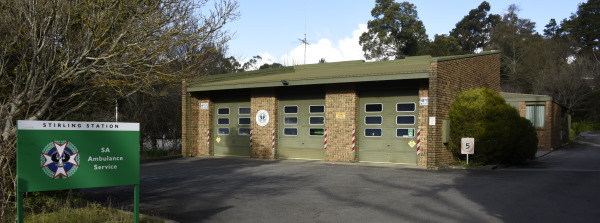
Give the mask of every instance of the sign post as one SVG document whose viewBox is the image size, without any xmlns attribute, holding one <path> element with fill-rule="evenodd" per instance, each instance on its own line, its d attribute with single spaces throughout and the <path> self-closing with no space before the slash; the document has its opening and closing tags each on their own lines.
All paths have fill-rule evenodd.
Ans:
<svg viewBox="0 0 600 223">
<path fill-rule="evenodd" d="M 461 138 L 461 154 L 466 154 L 467 156 L 467 166 L 469 163 L 469 154 L 474 154 L 475 145 L 474 142 L 474 138 Z"/>
<path fill-rule="evenodd" d="M 17 126 L 17 221 L 23 223 L 23 193 L 27 192 L 57 190 L 130 185 L 134 185 L 134 221 L 139 223 L 139 181 L 140 177 L 139 140 L 139 123 L 48 121 L 25 121 L 19 120 Z"/>
</svg>

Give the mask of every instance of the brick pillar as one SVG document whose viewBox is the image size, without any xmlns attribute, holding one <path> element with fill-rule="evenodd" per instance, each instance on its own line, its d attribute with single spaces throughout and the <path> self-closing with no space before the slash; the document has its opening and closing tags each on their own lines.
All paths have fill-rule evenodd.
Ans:
<svg viewBox="0 0 600 223">
<path fill-rule="evenodd" d="M 182 104 L 181 113 L 182 111 L 182 138 L 181 142 L 182 146 L 182 156 L 191 156 L 189 146 L 190 146 L 189 142 L 190 138 L 188 129 L 190 128 L 189 116 L 190 104 L 190 95 L 187 91 L 187 85 L 185 80 L 182 80 L 181 98 Z"/>
<path fill-rule="evenodd" d="M 187 92 L 187 85 L 185 80 L 182 81 L 182 156 L 208 156 L 212 155 L 210 144 L 207 144 L 207 131 L 210 130 L 212 122 L 211 114 L 212 108 L 212 104 L 210 100 L 207 96 L 203 96 L 197 93 L 191 93 Z M 201 104 L 209 105 L 201 108 Z"/>
<path fill-rule="evenodd" d="M 187 152 L 189 156 L 198 156 L 198 139 L 197 141 L 199 128 L 198 124 L 199 106 L 198 99 L 191 93 L 189 93 L 188 106 L 187 123 L 188 121 L 187 135 L 186 133 L 187 139 Z"/>
<path fill-rule="evenodd" d="M 429 109 L 429 105 L 424 105 L 422 106 L 419 102 L 418 109 L 418 127 L 421 131 L 420 135 L 421 155 L 420 157 L 417 157 L 417 166 L 427 166 L 427 158 L 428 158 L 427 154 L 428 148 L 427 150 L 428 136 L 428 125 Z M 419 98 L 429 97 L 429 87 L 427 81 L 421 81 L 419 84 Z"/>
<path fill-rule="evenodd" d="M 518 106 L 519 114 L 521 117 L 526 117 L 526 103 L 524 102 L 518 102 Z"/>
<path fill-rule="evenodd" d="M 357 120 L 358 96 L 353 85 L 330 85 L 327 89 L 325 99 L 326 114 L 325 115 L 325 127 L 328 131 L 328 147 L 326 151 L 325 160 L 329 161 L 344 162 L 356 162 L 357 158 L 356 154 L 359 150 L 352 151 L 352 134 L 353 130 L 357 130 Z"/>
<path fill-rule="evenodd" d="M 251 125 L 253 137 L 252 138 L 251 157 L 258 158 L 268 158 L 275 159 L 277 151 L 273 152 L 272 147 L 273 140 L 272 137 L 273 129 L 277 134 L 278 121 L 278 105 L 275 92 L 271 90 L 253 90 L 251 98 L 251 116 L 252 120 Z M 264 110 L 268 112 L 269 116 L 269 122 L 264 126 L 259 126 L 256 120 L 256 115 L 260 110 Z M 277 150 L 277 135 L 275 137 L 275 150 Z"/>
<path fill-rule="evenodd" d="M 196 149 L 195 148 L 196 156 L 210 156 L 214 155 L 212 144 L 212 137 L 215 133 L 213 131 L 212 126 L 213 104 L 208 96 L 197 96 L 195 98 L 192 111 L 195 111 L 196 115 L 195 124 L 198 127 L 195 129 Z"/>
<path fill-rule="evenodd" d="M 562 128 L 561 126 L 562 122 L 561 107 L 557 104 L 551 101 L 547 101 L 546 104 L 546 108 L 551 108 L 550 113 L 546 112 L 550 118 L 551 120 L 551 125 L 549 128 L 551 132 L 551 149 L 555 149 L 561 146 L 561 132 Z"/>
</svg>

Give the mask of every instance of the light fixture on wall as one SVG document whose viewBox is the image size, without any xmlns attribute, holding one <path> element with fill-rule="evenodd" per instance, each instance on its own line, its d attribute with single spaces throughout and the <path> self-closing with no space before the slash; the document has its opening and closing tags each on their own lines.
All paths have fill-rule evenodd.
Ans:
<svg viewBox="0 0 600 223">
<path fill-rule="evenodd" d="M 285 86 L 289 85 L 289 82 L 286 80 L 281 80 L 281 83 Z"/>
</svg>

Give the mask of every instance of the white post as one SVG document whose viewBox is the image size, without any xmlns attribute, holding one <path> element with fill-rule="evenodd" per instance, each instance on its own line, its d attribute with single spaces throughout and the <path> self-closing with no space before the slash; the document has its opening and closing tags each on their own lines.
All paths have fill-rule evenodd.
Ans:
<svg viewBox="0 0 600 223">
<path fill-rule="evenodd" d="M 118 122 L 118 102 L 119 101 L 115 100 L 115 122 Z"/>
<path fill-rule="evenodd" d="M 469 154 L 467 154 L 467 167 L 469 163 Z"/>
</svg>

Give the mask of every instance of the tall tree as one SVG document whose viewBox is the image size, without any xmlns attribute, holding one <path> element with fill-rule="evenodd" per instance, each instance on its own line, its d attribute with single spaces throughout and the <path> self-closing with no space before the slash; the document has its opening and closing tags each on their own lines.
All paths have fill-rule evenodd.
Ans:
<svg viewBox="0 0 600 223">
<path fill-rule="evenodd" d="M 572 33 L 566 32 L 564 28 L 557 23 L 555 19 L 551 19 L 549 23 L 545 26 L 543 40 L 536 35 L 532 37 L 523 39 L 513 39 L 514 42 L 520 40 L 519 47 L 524 52 L 523 56 L 518 62 L 518 72 L 528 79 L 521 78 L 521 81 L 527 81 L 531 88 L 531 93 L 550 95 L 559 103 L 578 115 L 586 114 L 585 109 L 589 109 L 595 107 L 588 104 L 597 104 L 589 99 L 593 97 L 595 82 L 600 76 L 600 65 L 591 51 L 587 48 L 582 48 L 582 43 L 575 40 L 580 38 L 573 38 Z M 562 24 L 569 23 L 569 20 L 564 20 Z"/>
<path fill-rule="evenodd" d="M 554 39 L 561 38 L 563 35 L 564 30 L 557 23 L 555 19 L 553 17 L 546 26 L 544 30 L 543 29 L 544 35 L 544 37 L 548 39 Z"/>
<path fill-rule="evenodd" d="M 192 50 L 207 43 L 223 44 L 232 37 L 222 28 L 226 23 L 237 18 L 237 3 L 233 0 L 216 0 L 213 9 L 207 6 L 208 0 L 182 0 L 178 1 L 164 0 L 98 1 L 90 0 L 57 1 L 51 0 L 31 1 L 3 1 L 0 5 L 0 90 L 0 136 L 2 146 L 0 150 L 1 185 L 0 202 L 0 222 L 10 221 L 3 214 L 12 199 L 9 195 L 14 188 L 14 173 L 10 173 L 14 166 L 14 144 L 16 120 L 63 120 L 74 115 L 86 117 L 80 113 L 107 106 L 103 103 L 147 90 L 156 83 L 172 80 L 177 75 L 187 71 L 187 67 L 175 69 L 171 66 L 174 62 L 197 56 Z"/>
<path fill-rule="evenodd" d="M 574 47 L 577 51 L 576 58 L 572 66 L 576 75 L 581 75 L 585 82 L 591 89 L 596 91 L 595 95 L 598 95 L 598 88 L 600 85 L 600 0 L 588 0 L 587 2 L 579 5 L 577 12 L 572 14 L 569 19 L 565 19 L 561 24 L 562 30 L 567 39 L 575 42 Z M 596 104 L 597 98 L 594 98 L 591 103 Z"/>
<path fill-rule="evenodd" d="M 521 74 L 527 77 L 519 79 L 522 81 L 528 81 L 527 85 L 531 86 L 530 92 L 534 94 L 540 94 L 549 95 L 560 104 L 572 111 L 575 111 L 585 106 L 586 100 L 592 92 L 591 87 L 587 79 L 593 77 L 594 67 L 589 58 L 579 57 L 574 60 L 575 51 L 572 46 L 572 42 L 562 38 L 543 38 L 536 34 L 534 37 L 527 39 L 527 44 L 524 48 L 525 54 L 519 62 L 518 69 Z M 596 73 L 599 68 L 596 66 Z"/>
<path fill-rule="evenodd" d="M 570 63 L 563 63 L 562 65 L 554 66 L 555 69 L 545 69 L 541 70 L 534 83 L 534 93 L 541 94 L 551 95 L 556 101 L 570 110 L 578 113 L 590 103 L 597 104 L 597 97 L 591 101 L 588 101 L 593 93 L 593 81 L 598 78 L 600 71 L 600 64 L 596 62 L 594 58 L 586 57 L 579 57 Z"/>
<path fill-rule="evenodd" d="M 255 55 L 257 56 L 254 56 L 242 65 L 243 70 L 247 71 L 251 70 L 255 70 L 259 68 L 257 63 L 259 63 L 259 61 L 262 61 L 262 57 L 259 55 Z"/>
<path fill-rule="evenodd" d="M 439 35 L 435 34 L 433 42 L 429 43 L 423 53 L 424 54 L 430 55 L 435 57 L 440 56 L 460 55 L 464 53 L 457 40 L 452 36 L 448 36 L 443 34 Z"/>
<path fill-rule="evenodd" d="M 513 4 L 508 7 L 507 12 L 503 15 L 500 23 L 494 27 L 491 33 L 491 49 L 501 50 L 502 54 L 501 71 L 517 89 L 515 90 L 525 93 L 531 92 L 531 85 L 533 76 L 528 71 L 529 67 L 523 66 L 523 61 L 530 56 L 536 56 L 528 48 L 533 42 L 542 39 L 535 31 L 535 23 L 527 19 L 519 18 L 518 15 L 519 8 Z"/>
<path fill-rule="evenodd" d="M 588 2 L 580 4 L 576 13 L 572 14 L 569 19 L 563 21 L 561 25 L 567 36 L 576 41 L 584 51 L 595 50 L 599 50 L 600 46 L 600 0 L 588 0 Z"/>
<path fill-rule="evenodd" d="M 476 50 L 486 48 L 489 42 L 489 35 L 493 27 L 500 22 L 500 16 L 496 14 L 488 14 L 491 8 L 490 4 L 486 1 L 484 1 L 475 9 L 470 10 L 468 15 L 464 16 L 462 20 L 457 23 L 455 28 L 450 32 L 450 36 L 454 37 L 458 42 L 464 51 L 474 53 Z"/>
<path fill-rule="evenodd" d="M 192 58 L 191 65 L 198 68 L 194 70 L 189 75 L 198 76 L 213 75 L 218 74 L 240 72 L 244 71 L 241 64 L 237 60 L 235 57 L 231 56 L 227 57 L 226 55 L 227 51 L 226 47 L 211 44 L 202 48 L 202 49 L 199 53 L 200 56 Z M 208 61 L 211 63 L 205 64 L 200 61 Z"/>
<path fill-rule="evenodd" d="M 399 59 L 408 56 L 416 55 L 419 51 L 420 44 L 429 41 L 422 21 L 418 18 L 416 6 L 407 2 L 398 3 L 393 0 L 376 0 L 375 6 L 370 13 L 375 18 L 367 23 L 368 31 L 363 33 L 360 37 L 359 42 L 362 47 L 366 59 L 375 59 L 380 60 L 391 59 Z"/>
</svg>

